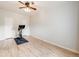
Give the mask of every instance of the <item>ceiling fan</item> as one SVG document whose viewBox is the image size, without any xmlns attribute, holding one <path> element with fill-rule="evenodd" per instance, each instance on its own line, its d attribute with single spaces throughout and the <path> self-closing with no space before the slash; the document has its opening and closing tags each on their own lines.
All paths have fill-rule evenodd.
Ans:
<svg viewBox="0 0 79 59">
<path fill-rule="evenodd" d="M 19 9 L 27 9 L 38 10 L 36 8 L 31 5 L 34 5 L 34 2 L 28 2 L 28 1 L 24 3 L 25 2 L 17 1 L 23 5 L 22 7 L 19 7 Z"/>
</svg>

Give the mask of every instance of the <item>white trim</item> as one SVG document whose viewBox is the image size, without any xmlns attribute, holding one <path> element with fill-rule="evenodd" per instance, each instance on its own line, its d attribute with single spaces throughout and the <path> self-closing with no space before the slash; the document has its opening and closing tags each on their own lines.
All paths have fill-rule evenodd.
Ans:
<svg viewBox="0 0 79 59">
<path fill-rule="evenodd" d="M 65 47 L 56 43 L 43 39 L 37 36 L 30 35 L 33 37 L 37 38 L 46 42 L 54 45 L 67 50 L 72 52 L 75 53 L 79 54 L 79 51 L 72 49 Z"/>
</svg>

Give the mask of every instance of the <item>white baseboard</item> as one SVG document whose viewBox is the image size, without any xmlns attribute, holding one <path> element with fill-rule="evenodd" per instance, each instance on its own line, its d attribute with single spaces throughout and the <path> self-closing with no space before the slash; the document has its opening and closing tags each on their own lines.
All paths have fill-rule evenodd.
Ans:
<svg viewBox="0 0 79 59">
<path fill-rule="evenodd" d="M 72 49 L 65 47 L 56 43 L 43 39 L 37 36 L 35 36 L 31 35 L 31 36 L 44 41 L 46 42 L 54 45 L 67 50 L 72 52 L 75 53 L 79 54 L 79 51 Z"/>
</svg>

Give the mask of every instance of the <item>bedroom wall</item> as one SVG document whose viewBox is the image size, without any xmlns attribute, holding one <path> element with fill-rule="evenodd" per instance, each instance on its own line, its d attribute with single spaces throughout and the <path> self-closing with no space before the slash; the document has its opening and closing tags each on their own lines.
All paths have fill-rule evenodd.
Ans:
<svg viewBox="0 0 79 59">
<path fill-rule="evenodd" d="M 29 35 L 30 33 L 29 26 L 28 28 L 29 20 L 29 16 L 28 18 L 29 14 L 23 15 L 20 14 L 15 12 L 7 11 L 9 10 L 4 10 L 0 9 L 0 40 L 3 40 L 8 38 L 12 38 L 16 37 L 18 33 L 17 28 L 18 30 L 18 25 L 22 25 L 20 24 L 26 25 L 25 29 L 23 31 L 23 35 Z"/>
<path fill-rule="evenodd" d="M 70 49 L 74 50 L 79 51 L 79 46 L 78 31 L 78 27 L 79 13 L 79 2 L 44 2 L 47 4 L 40 6 L 39 7 L 39 8 L 37 12 L 36 13 L 32 13 L 30 19 L 31 17 L 30 21 L 30 25 L 31 35 L 42 39 L 42 40 L 46 40 L 52 42 L 50 43 L 55 43 L 61 46 L 63 46 Z M 42 3 L 41 1 L 40 3 Z"/>
</svg>

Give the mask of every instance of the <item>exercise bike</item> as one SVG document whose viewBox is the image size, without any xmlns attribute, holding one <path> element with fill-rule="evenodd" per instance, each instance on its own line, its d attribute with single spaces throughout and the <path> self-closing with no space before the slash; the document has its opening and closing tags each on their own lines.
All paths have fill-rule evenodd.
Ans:
<svg viewBox="0 0 79 59">
<path fill-rule="evenodd" d="M 27 41 L 24 37 L 23 39 L 22 32 L 22 31 L 25 27 L 25 25 L 19 25 L 18 29 L 19 35 L 19 37 L 14 38 L 15 41 L 17 45 L 22 44 L 28 42 L 28 39 Z"/>
</svg>

